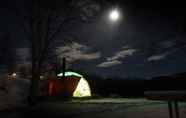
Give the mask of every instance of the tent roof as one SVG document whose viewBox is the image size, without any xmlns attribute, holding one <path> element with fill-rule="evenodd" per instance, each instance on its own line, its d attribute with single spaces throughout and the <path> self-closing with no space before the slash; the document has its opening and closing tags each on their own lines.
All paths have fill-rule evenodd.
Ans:
<svg viewBox="0 0 186 118">
<path fill-rule="evenodd" d="M 84 77 L 80 74 L 75 72 L 70 71 L 66 71 L 68 72 L 65 72 L 65 76 L 75 76 L 83 78 Z M 62 77 L 63 75 L 63 73 L 60 73 L 56 76 Z"/>
</svg>

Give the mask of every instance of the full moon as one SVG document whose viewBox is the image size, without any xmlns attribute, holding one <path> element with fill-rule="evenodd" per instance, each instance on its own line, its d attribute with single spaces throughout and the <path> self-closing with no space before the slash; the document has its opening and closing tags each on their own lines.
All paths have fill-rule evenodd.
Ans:
<svg viewBox="0 0 186 118">
<path fill-rule="evenodd" d="M 111 11 L 110 11 L 109 15 L 109 19 L 114 22 L 117 22 L 115 21 L 119 20 L 120 16 L 120 12 L 116 9 L 115 9 Z"/>
</svg>

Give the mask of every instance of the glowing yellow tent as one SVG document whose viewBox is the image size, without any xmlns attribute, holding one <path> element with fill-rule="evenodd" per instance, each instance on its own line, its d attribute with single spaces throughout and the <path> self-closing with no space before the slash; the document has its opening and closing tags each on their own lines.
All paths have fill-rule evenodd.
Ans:
<svg viewBox="0 0 186 118">
<path fill-rule="evenodd" d="M 54 93 L 65 93 L 69 95 L 67 96 L 78 97 L 90 97 L 91 95 L 91 90 L 89 85 L 85 78 L 81 75 L 75 72 L 68 71 L 66 72 L 65 73 L 65 77 L 62 79 L 56 81 L 52 80 L 49 83 L 49 95 L 52 95 Z M 63 73 L 61 73 L 56 76 L 60 77 L 63 77 Z"/>
</svg>

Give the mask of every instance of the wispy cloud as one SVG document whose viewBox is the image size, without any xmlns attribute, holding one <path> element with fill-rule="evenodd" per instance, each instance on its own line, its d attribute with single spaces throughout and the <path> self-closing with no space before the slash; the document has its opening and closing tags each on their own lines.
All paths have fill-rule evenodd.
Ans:
<svg viewBox="0 0 186 118">
<path fill-rule="evenodd" d="M 150 61 L 148 62 L 153 61 L 159 61 L 165 59 L 166 59 L 167 56 L 172 54 L 180 50 L 180 48 L 173 48 L 170 50 L 168 50 L 163 53 L 151 55 L 151 56 L 147 58 L 147 61 Z"/>
<path fill-rule="evenodd" d="M 171 41 L 162 41 L 164 42 L 160 42 L 159 46 L 160 44 L 160 47 L 165 48 L 170 48 L 174 46 L 175 44 L 175 42 Z"/>
<path fill-rule="evenodd" d="M 107 61 L 97 65 L 97 67 L 103 67 L 104 68 L 113 66 L 121 64 L 123 62 L 116 60 L 112 60 L 114 61 Z"/>
<path fill-rule="evenodd" d="M 105 59 L 107 60 L 97 65 L 97 67 L 108 67 L 117 65 L 122 64 L 121 58 L 122 59 L 123 59 L 133 55 L 137 50 L 135 49 L 130 48 L 128 45 L 123 47 L 122 47 L 120 51 L 117 52 L 112 56 Z"/>
<path fill-rule="evenodd" d="M 135 53 L 133 52 L 136 52 L 136 49 L 124 49 L 120 51 L 115 54 L 114 56 L 107 58 L 107 61 L 117 60 L 122 58 L 122 59 L 126 57 L 131 56 Z"/>
<path fill-rule="evenodd" d="M 75 5 L 75 7 L 79 7 L 79 9 L 83 12 L 79 15 L 81 16 L 83 20 L 86 20 L 90 17 L 92 17 L 101 10 L 101 8 L 100 4 L 95 1 L 89 0 L 78 0 L 78 2 L 75 0 L 72 2 L 72 5 Z"/>
<path fill-rule="evenodd" d="M 72 62 L 80 60 L 90 60 L 97 59 L 101 57 L 101 53 L 99 52 L 89 52 L 87 51 L 91 50 L 88 46 L 80 44 L 76 42 L 73 42 L 73 43 L 67 46 L 59 47 L 56 49 L 56 54 L 60 57 L 58 58 L 62 58 L 64 57 L 70 62 Z"/>
<path fill-rule="evenodd" d="M 29 48 L 17 48 L 16 51 L 16 55 L 17 59 L 19 62 L 20 63 L 21 61 L 22 64 L 26 64 L 30 63 L 30 59 L 29 61 L 30 56 L 30 52 Z"/>
<path fill-rule="evenodd" d="M 147 58 L 148 61 L 158 61 L 163 59 L 166 58 L 167 54 L 156 54 L 158 55 L 153 55 Z"/>
</svg>

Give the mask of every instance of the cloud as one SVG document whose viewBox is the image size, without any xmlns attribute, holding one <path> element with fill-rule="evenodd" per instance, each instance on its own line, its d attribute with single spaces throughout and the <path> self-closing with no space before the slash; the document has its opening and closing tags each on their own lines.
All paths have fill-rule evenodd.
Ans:
<svg viewBox="0 0 186 118">
<path fill-rule="evenodd" d="M 103 67 L 104 68 L 113 66 L 121 64 L 123 62 L 116 60 L 114 60 L 112 61 L 103 62 L 103 63 L 97 65 L 97 67 Z"/>
<path fill-rule="evenodd" d="M 78 2 L 75 0 L 72 2 L 72 5 L 76 7 L 83 12 L 79 15 L 81 16 L 83 20 L 88 20 L 88 18 L 93 17 L 98 13 L 99 13 L 99 12 L 101 9 L 100 3 L 92 0 L 78 0 Z"/>
<path fill-rule="evenodd" d="M 170 48 L 174 46 L 175 44 L 175 42 L 171 41 L 164 41 L 159 44 L 160 46 L 161 47 L 166 48 Z"/>
<path fill-rule="evenodd" d="M 123 47 L 122 46 L 121 50 L 115 53 L 114 56 L 113 56 L 106 58 L 106 61 L 101 63 L 102 64 L 98 64 L 97 67 L 108 67 L 117 65 L 122 64 L 122 60 L 121 62 L 120 60 L 125 58 L 129 56 L 131 56 L 138 50 L 130 48 L 128 45 Z"/>
<path fill-rule="evenodd" d="M 30 63 L 30 59 L 29 61 L 30 56 L 30 52 L 29 48 L 17 48 L 16 51 L 17 60 L 23 64 L 25 64 Z"/>
<path fill-rule="evenodd" d="M 73 42 L 73 43 L 67 46 L 59 47 L 56 49 L 56 54 L 60 57 L 58 58 L 62 58 L 64 57 L 70 62 L 72 62 L 80 60 L 92 60 L 100 58 L 101 56 L 100 52 L 93 52 L 89 53 L 88 51 L 91 49 L 85 45 L 80 44 L 75 42 Z"/>
<path fill-rule="evenodd" d="M 149 61 L 157 61 L 165 59 L 167 56 L 172 54 L 180 50 L 180 48 L 174 48 L 172 49 L 160 54 L 156 54 L 151 56 L 146 59 Z"/>
<path fill-rule="evenodd" d="M 128 45 L 126 45 L 121 48 L 122 49 L 129 49 L 131 47 Z"/>
<path fill-rule="evenodd" d="M 158 61 L 163 59 L 166 58 L 167 55 L 165 54 L 160 54 L 158 55 L 153 55 L 147 58 L 148 61 Z"/>
<path fill-rule="evenodd" d="M 136 49 L 124 49 L 120 51 L 115 54 L 114 56 L 107 58 L 107 61 L 118 60 L 118 59 L 122 59 L 129 56 L 132 56 L 135 51 L 136 53 Z"/>
</svg>

